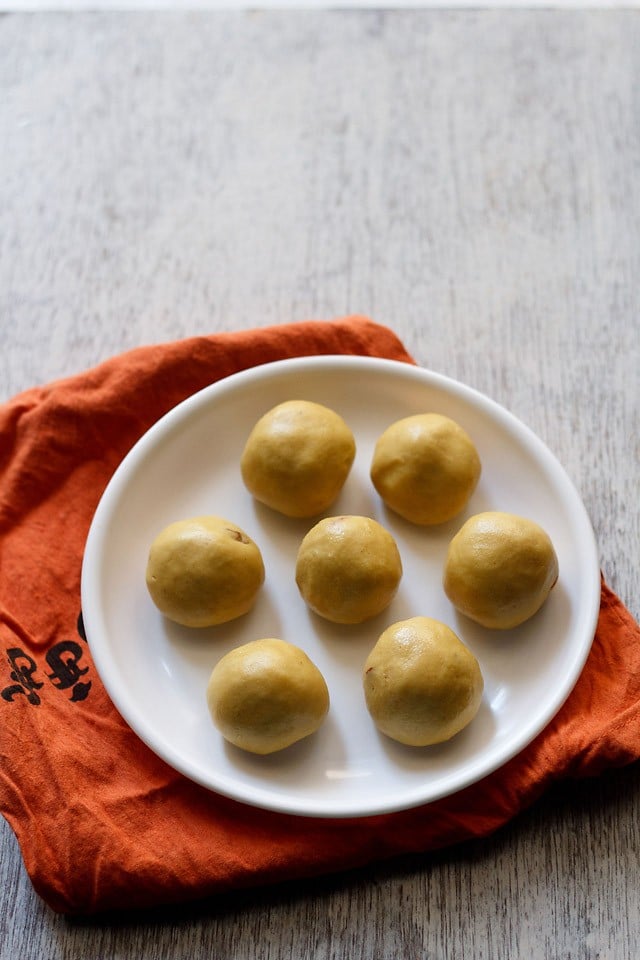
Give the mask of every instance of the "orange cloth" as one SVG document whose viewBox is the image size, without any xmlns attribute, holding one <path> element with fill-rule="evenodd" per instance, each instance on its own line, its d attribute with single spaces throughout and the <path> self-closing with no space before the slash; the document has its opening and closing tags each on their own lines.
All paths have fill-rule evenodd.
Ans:
<svg viewBox="0 0 640 960">
<path fill-rule="evenodd" d="M 82 634 L 79 585 L 84 542 L 97 503 L 117 464 L 140 436 L 170 408 L 200 388 L 236 371 L 283 357 L 335 353 L 372 355 L 413 362 L 393 332 L 364 318 L 352 317 L 325 323 L 312 321 L 141 348 L 110 360 L 85 373 L 23 393 L 0 408 L 0 809 L 15 831 L 29 876 L 41 897 L 56 911 L 78 914 L 183 901 L 237 888 L 337 871 L 403 853 L 421 853 L 495 830 L 536 798 L 555 778 L 588 776 L 636 760 L 640 754 L 640 630 L 628 612 L 604 583 L 597 634 L 588 662 L 572 694 L 553 721 L 525 750 L 488 778 L 448 798 L 409 811 L 361 819 L 337 820 L 301 818 L 258 810 L 207 791 L 181 776 L 150 752 L 117 714 L 98 678 Z"/>
</svg>

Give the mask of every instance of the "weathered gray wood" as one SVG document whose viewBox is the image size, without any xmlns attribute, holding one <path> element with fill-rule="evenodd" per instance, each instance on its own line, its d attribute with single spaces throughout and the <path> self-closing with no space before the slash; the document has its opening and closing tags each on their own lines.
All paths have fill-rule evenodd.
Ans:
<svg viewBox="0 0 640 960">
<path fill-rule="evenodd" d="M 269 12 L 4 16 L 0 23 L 0 398 L 76 371 L 129 347 L 188 335 L 358 311 L 394 328 L 418 360 L 494 396 L 527 422 L 559 456 L 582 494 L 594 524 L 605 575 L 638 617 L 639 506 L 640 173 L 640 19 L 632 11 L 432 11 Z M 258 892 L 120 925 L 72 925 L 49 913 L 32 891 L 7 824 L 0 831 L 0 958 L 63 960 L 80 957 L 368 958 L 372 957 L 567 958 L 629 960 L 640 938 L 640 906 L 636 891 L 640 772 L 633 768 L 584 784 L 562 786 L 492 839 L 426 858 L 281 890 Z"/>
</svg>

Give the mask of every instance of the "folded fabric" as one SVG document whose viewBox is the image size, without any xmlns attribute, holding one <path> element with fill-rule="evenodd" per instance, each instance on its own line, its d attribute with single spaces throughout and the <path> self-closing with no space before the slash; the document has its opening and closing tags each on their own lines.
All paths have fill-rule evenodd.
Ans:
<svg viewBox="0 0 640 960">
<path fill-rule="evenodd" d="M 494 774 L 454 795 L 421 807 L 388 815 L 344 820 L 303 818 L 253 808 L 204 789 L 167 766 L 139 740 L 113 707 L 91 662 L 80 611 L 80 576 L 85 540 L 97 503 L 115 468 L 139 437 L 168 410 L 201 388 L 241 369 L 287 357 L 326 354 L 359 354 L 414 362 L 393 332 L 360 316 L 327 322 L 307 322 L 197 338 L 133 350 L 82 374 L 22 393 L 0 409 L 0 810 L 16 833 L 27 871 L 37 892 L 56 911 L 74 914 L 175 903 L 243 887 L 332 872 L 405 853 L 424 853 L 468 838 L 486 836 L 531 803 L 552 781 L 562 777 L 585 777 L 638 759 L 640 751 L 640 629 L 604 581 L 596 638 L 580 680 L 556 717 L 530 745 Z"/>
</svg>

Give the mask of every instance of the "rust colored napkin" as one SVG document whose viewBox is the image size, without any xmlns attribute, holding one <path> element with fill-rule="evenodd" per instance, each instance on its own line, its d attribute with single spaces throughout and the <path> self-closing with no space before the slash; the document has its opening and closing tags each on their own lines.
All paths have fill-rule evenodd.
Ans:
<svg viewBox="0 0 640 960">
<path fill-rule="evenodd" d="M 27 871 L 37 892 L 55 911 L 78 914 L 179 902 L 247 886 L 332 872 L 403 853 L 423 852 L 490 833 L 529 804 L 556 778 L 592 776 L 605 768 L 630 763 L 640 756 L 640 628 L 604 582 L 596 639 L 584 671 L 562 710 L 530 746 L 494 774 L 453 796 L 413 810 L 363 819 L 335 820 L 300 818 L 256 809 L 209 792 L 181 776 L 150 752 L 116 713 L 96 673 L 84 638 L 80 610 L 80 573 L 85 540 L 95 507 L 115 468 L 137 439 L 171 407 L 210 383 L 244 368 L 285 357 L 320 354 L 362 354 L 413 362 L 392 331 L 358 316 L 329 322 L 306 322 L 232 334 L 222 334 L 137 349 L 77 376 L 25 392 L 0 408 L 0 810 L 16 832 Z"/>
</svg>

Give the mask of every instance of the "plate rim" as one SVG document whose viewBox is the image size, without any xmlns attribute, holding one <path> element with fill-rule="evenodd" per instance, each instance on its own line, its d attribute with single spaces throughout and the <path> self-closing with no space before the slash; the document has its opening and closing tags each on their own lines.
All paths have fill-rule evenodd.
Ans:
<svg viewBox="0 0 640 960">
<path fill-rule="evenodd" d="M 81 575 L 81 603 L 87 640 L 95 668 L 113 706 L 137 737 L 159 757 L 181 774 L 208 790 L 249 806 L 297 816 L 326 819 L 359 818 L 403 811 L 425 805 L 455 794 L 499 769 L 519 754 L 553 721 L 573 690 L 588 658 L 595 634 L 600 605 L 601 575 L 595 533 L 580 493 L 558 458 L 544 441 L 523 421 L 501 404 L 472 386 L 441 373 L 408 361 L 349 354 L 325 354 L 316 356 L 283 358 L 238 371 L 207 385 L 176 404 L 149 427 L 122 458 L 101 494 L 90 524 L 83 553 Z M 395 802 L 383 801 L 352 809 L 345 805 L 335 808 L 293 799 L 271 791 L 266 783 L 260 790 L 238 791 L 219 777 L 214 786 L 149 731 L 141 732 L 136 711 L 121 695 L 111 676 L 107 644 L 98 642 L 93 599 L 99 592 L 98 571 L 101 545 L 108 533 L 108 519 L 117 506 L 129 474 L 163 435 L 201 406 L 215 402 L 225 394 L 296 369 L 334 370 L 342 367 L 394 372 L 424 385 L 455 394 L 478 407 L 503 426 L 525 437 L 557 481 L 561 481 L 579 517 L 582 536 L 586 538 L 593 578 L 588 603 L 581 612 L 580 620 L 585 638 L 546 712 L 528 725 L 489 763 L 482 763 L 482 755 L 455 778 L 455 788 L 443 787 L 426 795 L 423 787 L 415 787 Z"/>
</svg>

